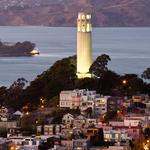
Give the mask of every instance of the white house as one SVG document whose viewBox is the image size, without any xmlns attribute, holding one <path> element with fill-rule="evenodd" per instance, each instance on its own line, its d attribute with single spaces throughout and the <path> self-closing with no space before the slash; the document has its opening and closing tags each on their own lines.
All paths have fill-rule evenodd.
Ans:
<svg viewBox="0 0 150 150">
<path fill-rule="evenodd" d="M 109 97 L 107 96 L 103 97 L 97 97 L 95 100 L 95 113 L 98 114 L 103 114 L 107 112 L 107 101 Z"/>
<path fill-rule="evenodd" d="M 104 140 L 107 141 L 117 142 L 126 141 L 130 138 L 128 138 L 128 134 L 127 130 L 117 129 L 118 130 L 112 129 L 110 130 L 106 130 L 102 131 L 104 132 Z"/>
<path fill-rule="evenodd" d="M 62 119 L 62 123 L 66 125 L 70 125 L 73 124 L 74 118 L 74 116 L 68 113 L 69 114 L 65 114 Z"/>
</svg>

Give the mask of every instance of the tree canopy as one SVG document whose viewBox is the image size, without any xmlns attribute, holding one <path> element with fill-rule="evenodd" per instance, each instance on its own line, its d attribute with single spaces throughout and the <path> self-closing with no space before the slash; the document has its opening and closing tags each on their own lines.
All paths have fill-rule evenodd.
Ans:
<svg viewBox="0 0 150 150">
<path fill-rule="evenodd" d="M 47 104 L 54 106 L 50 101 L 56 101 L 55 106 L 58 102 L 58 98 L 59 94 L 62 90 L 72 90 L 77 88 L 80 89 L 84 89 L 95 90 L 99 93 L 106 95 L 111 95 L 115 94 L 115 96 L 120 96 L 127 93 L 129 95 L 140 93 L 150 93 L 150 84 L 145 83 L 142 78 L 138 77 L 138 75 L 134 74 L 119 75 L 113 71 L 109 70 L 107 66 L 109 61 L 111 60 L 109 56 L 105 54 L 97 57 L 97 59 L 93 63 L 90 68 L 90 72 L 96 76 L 94 78 L 90 78 L 78 79 L 76 76 L 76 56 L 65 58 L 61 60 L 56 61 L 47 71 L 45 71 L 40 75 L 38 75 L 36 79 L 29 84 L 31 85 L 26 86 L 27 81 L 23 78 L 20 78 L 13 83 L 9 88 L 3 87 L 0 88 L 0 103 L 10 107 L 17 108 L 22 108 L 22 106 L 32 106 L 37 107 L 40 103 L 40 99 L 42 98 L 46 100 Z M 144 72 L 143 75 L 144 78 L 149 78 L 150 73 L 150 69 L 146 69 L 149 71 Z M 121 82 L 126 79 L 126 83 L 125 85 Z"/>
<path fill-rule="evenodd" d="M 145 79 L 150 79 L 150 68 L 148 68 L 142 73 L 141 77 Z"/>
<path fill-rule="evenodd" d="M 99 56 L 98 56 L 91 66 L 89 70 L 89 71 L 97 77 L 101 77 L 103 73 L 107 71 L 108 70 L 107 66 L 109 61 L 111 61 L 110 57 L 108 55 L 104 54 L 103 54 Z"/>
<path fill-rule="evenodd" d="M 37 104 L 40 98 L 42 97 L 48 100 L 57 95 L 63 90 L 73 89 L 74 88 L 74 84 L 76 77 L 76 68 L 74 64 L 72 63 L 74 58 L 75 57 L 68 57 L 70 58 L 65 58 L 54 63 L 48 70 L 44 72 L 40 75 L 33 81 L 31 82 L 30 86 L 27 87 L 24 93 L 24 100 L 29 102 L 32 101 L 32 103 Z"/>
</svg>

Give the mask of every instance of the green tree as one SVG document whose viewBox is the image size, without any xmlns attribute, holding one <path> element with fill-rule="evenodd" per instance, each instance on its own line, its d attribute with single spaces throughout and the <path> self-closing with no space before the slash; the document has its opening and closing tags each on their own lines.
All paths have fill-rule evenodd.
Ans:
<svg viewBox="0 0 150 150">
<path fill-rule="evenodd" d="M 150 128 L 145 128 L 144 133 L 144 135 L 146 139 L 150 138 Z"/>
<path fill-rule="evenodd" d="M 97 77 L 101 77 L 104 72 L 108 71 L 108 70 L 107 66 L 109 61 L 111 61 L 110 57 L 108 55 L 104 54 L 100 55 L 102 56 L 98 56 L 91 66 L 89 70 L 91 74 L 92 73 L 93 74 Z"/>
<path fill-rule="evenodd" d="M 47 104 L 49 108 L 50 107 L 53 107 L 54 108 L 58 107 L 59 103 L 59 96 L 55 96 L 49 100 Z"/>
<path fill-rule="evenodd" d="M 91 107 L 89 107 L 84 111 L 86 114 L 88 118 L 89 116 L 89 119 L 92 115 L 93 111 Z"/>
<path fill-rule="evenodd" d="M 118 88 L 120 79 L 120 75 L 119 75 L 116 73 L 110 70 L 107 71 L 106 71 L 102 74 L 101 78 L 97 79 L 99 80 L 98 83 L 97 91 L 98 91 L 104 95 L 111 95 L 115 94 L 113 92 L 114 89 Z"/>
<path fill-rule="evenodd" d="M 19 109 L 21 105 L 22 101 L 21 102 L 23 92 L 26 84 L 27 82 L 27 80 L 23 78 L 19 78 L 15 81 L 14 82 L 7 91 L 7 93 L 5 99 L 5 104 L 9 107 L 13 107 L 15 109 Z"/>
<path fill-rule="evenodd" d="M 21 90 L 23 89 L 28 81 L 24 78 L 19 78 L 15 81 L 14 82 L 10 87 L 10 89 Z"/>
<path fill-rule="evenodd" d="M 142 73 L 141 77 L 145 79 L 150 79 L 150 68 L 148 68 Z"/>
<path fill-rule="evenodd" d="M 96 134 L 91 138 L 91 142 L 92 146 L 103 146 L 104 144 L 104 135 L 103 130 L 101 127 Z"/>
<path fill-rule="evenodd" d="M 75 88 L 82 89 L 96 90 L 97 80 L 96 78 L 85 78 L 81 79 L 76 79 L 75 84 Z"/>
<path fill-rule="evenodd" d="M 134 95 L 132 94 L 144 93 L 146 85 L 146 83 L 144 83 L 142 79 L 137 76 L 139 75 L 133 74 L 127 74 L 125 75 L 120 77 L 120 83 L 121 89 L 120 89 L 125 95 L 125 93 L 129 96 Z M 125 85 L 121 82 L 124 80 L 126 80 L 126 84 Z"/>
<path fill-rule="evenodd" d="M 4 45 L 3 44 L 0 40 L 0 47 Z"/>
<path fill-rule="evenodd" d="M 70 58 L 65 58 L 54 63 L 48 70 L 44 72 L 40 75 L 33 81 L 31 83 L 26 89 L 23 96 L 24 102 L 24 103 L 28 102 L 32 102 L 33 105 L 38 105 L 39 101 L 39 100 L 41 97 L 45 99 L 49 100 L 55 96 L 56 96 L 63 90 L 74 89 L 74 87 L 76 76 L 76 68 L 74 64 L 74 61 L 75 57 L 68 57 Z"/>
<path fill-rule="evenodd" d="M 8 89 L 7 88 L 3 86 L 4 87 L 0 87 L 0 104 L 3 105 L 6 99 L 7 91 Z"/>
</svg>

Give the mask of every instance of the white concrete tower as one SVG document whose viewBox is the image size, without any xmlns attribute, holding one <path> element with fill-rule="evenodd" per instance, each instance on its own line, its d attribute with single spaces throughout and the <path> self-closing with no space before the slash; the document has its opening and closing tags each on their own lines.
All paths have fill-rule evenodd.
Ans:
<svg viewBox="0 0 150 150">
<path fill-rule="evenodd" d="M 77 22 L 77 74 L 78 78 L 82 78 L 91 77 L 91 74 L 89 73 L 89 69 L 92 63 L 92 29 L 91 18 L 91 14 L 88 14 L 83 12 L 79 12 Z"/>
</svg>

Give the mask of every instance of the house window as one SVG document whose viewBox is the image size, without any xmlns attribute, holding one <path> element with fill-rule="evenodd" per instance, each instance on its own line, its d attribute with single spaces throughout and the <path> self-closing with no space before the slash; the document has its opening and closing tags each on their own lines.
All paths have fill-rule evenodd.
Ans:
<svg viewBox="0 0 150 150">
<path fill-rule="evenodd" d="M 119 137 L 119 135 L 117 134 L 115 134 L 115 138 L 118 139 Z"/>
<path fill-rule="evenodd" d="M 133 129 L 133 132 L 136 132 L 136 129 Z"/>
<path fill-rule="evenodd" d="M 107 139 L 111 139 L 113 137 L 109 134 L 105 134 L 105 138 Z"/>
</svg>

